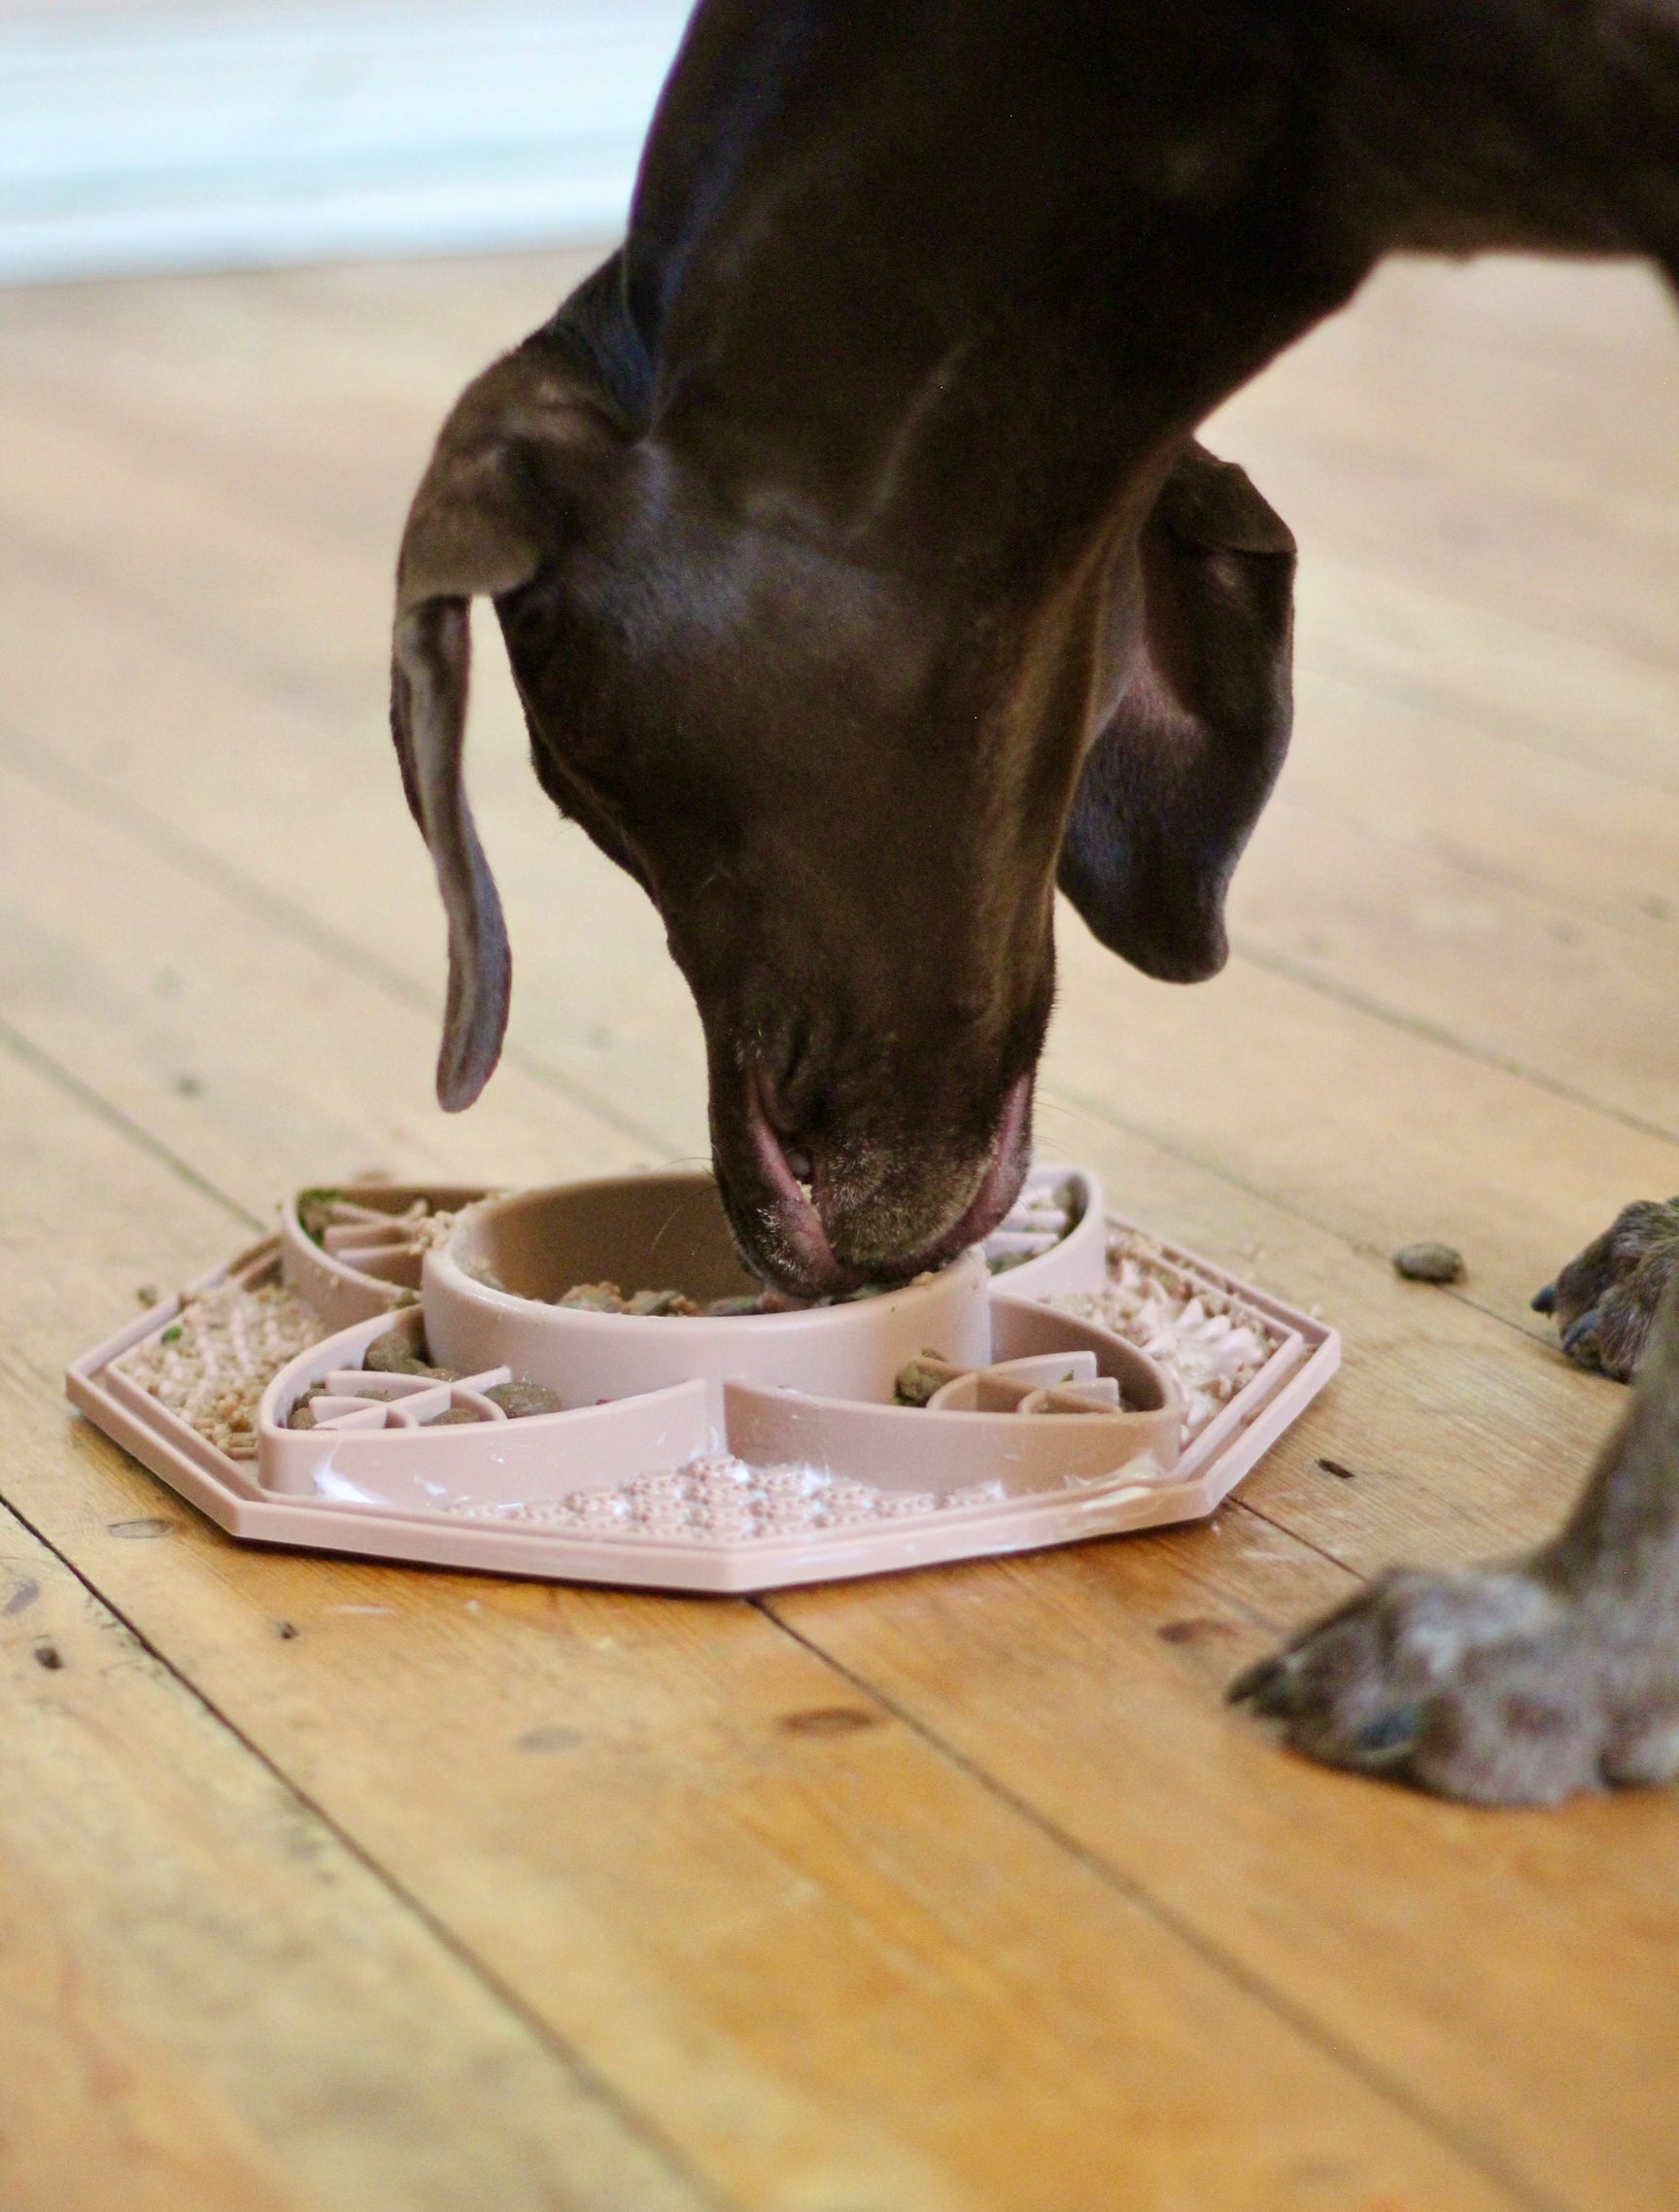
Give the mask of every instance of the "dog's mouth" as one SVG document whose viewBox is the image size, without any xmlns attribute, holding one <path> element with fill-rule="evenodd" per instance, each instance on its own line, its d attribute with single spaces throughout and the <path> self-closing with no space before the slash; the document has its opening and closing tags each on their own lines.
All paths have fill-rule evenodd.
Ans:
<svg viewBox="0 0 1679 2212">
<path fill-rule="evenodd" d="M 777 1130 L 759 1078 L 747 1080 L 744 1156 L 719 1164 L 719 1183 L 737 1241 L 750 1267 L 782 1292 L 807 1298 L 843 1295 L 871 1284 L 900 1281 L 943 1266 L 995 1228 L 1015 1201 L 1029 1166 L 1033 1077 L 1029 1071 L 1011 1084 L 988 1150 L 967 1174 L 929 1171 L 919 1178 L 913 1159 L 882 1162 L 863 1149 L 814 1155 Z"/>
</svg>

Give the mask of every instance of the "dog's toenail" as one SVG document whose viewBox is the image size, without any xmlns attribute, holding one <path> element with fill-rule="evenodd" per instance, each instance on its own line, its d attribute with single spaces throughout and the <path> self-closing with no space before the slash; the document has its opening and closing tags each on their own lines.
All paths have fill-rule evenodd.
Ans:
<svg viewBox="0 0 1679 2212">
<path fill-rule="evenodd" d="M 1578 1317 L 1562 1333 L 1560 1341 L 1563 1351 L 1571 1356 L 1586 1336 L 1594 1331 L 1601 1320 L 1601 1309 L 1594 1307 Z"/>
<path fill-rule="evenodd" d="M 1261 1711 L 1268 1710 L 1264 1701 L 1286 1676 L 1286 1668 L 1284 1660 L 1270 1654 L 1245 1669 L 1228 1686 L 1225 1694 L 1227 1702 L 1234 1704 L 1253 1699 Z"/>
<path fill-rule="evenodd" d="M 1359 1730 L 1353 1741 L 1353 1749 L 1365 1757 L 1392 1755 L 1408 1750 L 1414 1744 L 1421 1730 L 1422 1712 L 1418 1706 L 1411 1705 L 1392 1709 L 1379 1715 Z"/>
<path fill-rule="evenodd" d="M 1557 1297 L 1557 1288 L 1555 1282 L 1549 1283 L 1534 1294 L 1530 1301 L 1530 1309 L 1543 1315 L 1549 1315 L 1555 1312 Z"/>
</svg>

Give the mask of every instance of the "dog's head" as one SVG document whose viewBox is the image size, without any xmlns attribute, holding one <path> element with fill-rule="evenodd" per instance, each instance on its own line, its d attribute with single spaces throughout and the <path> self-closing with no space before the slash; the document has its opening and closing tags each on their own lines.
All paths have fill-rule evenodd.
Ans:
<svg viewBox="0 0 1679 2212">
<path fill-rule="evenodd" d="M 546 791 L 654 899 L 705 1026 L 715 1169 L 741 1250 L 761 1274 L 800 1294 L 826 1293 L 936 1265 L 986 1233 L 1013 1201 L 1029 1158 L 1031 1086 L 1053 997 L 1052 900 L 1071 812 L 1079 835 L 1070 887 L 1102 935 L 1159 973 L 1206 973 L 1222 958 L 1221 887 L 1258 801 L 1178 868 L 1169 850 L 1179 818 L 1194 810 L 1193 764 L 1157 681 L 1144 709 L 1155 764 L 1085 758 L 1144 626 L 1138 601 L 1096 572 L 1020 588 L 956 572 L 934 543 L 923 561 L 881 561 L 815 502 L 739 469 L 700 465 L 679 435 L 635 424 L 564 336 L 547 330 L 494 366 L 458 402 L 412 508 L 399 566 L 392 717 L 410 803 L 432 850 L 450 927 L 450 986 L 437 1090 L 447 1109 L 469 1105 L 496 1065 L 507 1014 L 511 962 L 496 892 L 462 783 L 471 597 L 495 600 Z"/>
</svg>

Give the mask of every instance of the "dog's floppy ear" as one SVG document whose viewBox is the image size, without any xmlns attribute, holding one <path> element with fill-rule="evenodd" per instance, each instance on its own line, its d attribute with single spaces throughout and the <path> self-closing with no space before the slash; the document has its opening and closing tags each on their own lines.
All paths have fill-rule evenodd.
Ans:
<svg viewBox="0 0 1679 2212">
<path fill-rule="evenodd" d="M 1119 706 L 1086 758 L 1063 843 L 1058 882 L 1098 939 L 1145 972 L 1163 980 L 1193 983 L 1218 972 L 1228 955 L 1222 905 L 1231 876 L 1284 761 L 1291 724 L 1292 535 L 1240 469 L 1190 444 L 1166 480 L 1140 538 L 1141 603 L 1129 681 Z"/>
<path fill-rule="evenodd" d="M 436 1082 L 442 1107 L 456 1112 L 473 1103 L 497 1062 L 507 1019 L 512 963 L 498 895 L 471 817 L 463 778 L 470 653 L 469 604 L 474 595 L 497 597 L 531 581 L 565 534 L 568 483 L 584 457 L 614 438 L 597 397 L 567 353 L 541 332 L 486 371 L 464 392 L 446 421 L 407 519 L 398 564 L 390 716 L 408 803 L 431 852 L 449 927 L 449 985 Z"/>
</svg>

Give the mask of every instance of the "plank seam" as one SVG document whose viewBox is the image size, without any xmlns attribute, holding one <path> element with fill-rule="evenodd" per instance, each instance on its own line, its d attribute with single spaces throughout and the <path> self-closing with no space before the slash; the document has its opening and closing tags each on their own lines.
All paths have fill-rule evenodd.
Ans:
<svg viewBox="0 0 1679 2212">
<path fill-rule="evenodd" d="M 0 723 L 0 757 L 21 775 L 58 795 L 105 830 L 128 838 L 193 880 L 202 881 L 257 914 L 281 930 L 373 985 L 395 1001 L 438 1020 L 441 1015 L 436 1000 L 412 979 L 240 869 L 214 850 L 182 834 L 138 802 L 109 803 L 97 783 L 89 783 L 8 721 Z M 508 1042 L 502 1055 L 506 1062 L 593 1116 L 600 1123 L 665 1157 L 670 1138 L 636 1120 L 522 1046 Z"/>
<path fill-rule="evenodd" d="M 260 1234 L 268 1225 L 200 1174 L 167 1145 L 41 1048 L 0 1015 L 0 1047 L 32 1070 L 70 1094 L 82 1105 L 219 1208 Z"/>
<path fill-rule="evenodd" d="M 1560 761 L 1633 792 L 1649 792 L 1672 799 L 1679 783 L 1619 765 L 1609 769 L 1597 756 L 1572 748 L 1564 737 L 1518 713 L 1497 710 L 1490 702 L 1418 680 L 1401 679 L 1374 656 L 1364 659 L 1356 644 L 1295 646 L 1295 672 L 1358 691 L 1403 710 L 1421 710 L 1439 720 L 1462 725 L 1477 734 L 1518 746 L 1544 761 Z M 1672 677 L 1671 667 L 1658 673 Z"/>
<path fill-rule="evenodd" d="M 1287 955 L 1257 948 L 1240 934 L 1233 934 L 1232 945 L 1239 957 L 1261 971 L 1448 1051 L 1456 1056 L 1526 1082 L 1541 1091 L 1597 1115 L 1621 1126 L 1667 1144 L 1679 1141 L 1679 1129 L 1664 1126 L 1596 1098 L 1512 1057 L 1474 1045 L 1424 1018 L 1400 1012 L 1353 986 L 1326 980 L 1292 962 Z"/>
<path fill-rule="evenodd" d="M 1364 2056 L 1302 2005 L 1297 2004 L 1119 1868 L 968 1756 L 911 1710 L 781 1617 L 771 1597 L 755 1597 L 749 1601 L 806 1651 L 830 1667 L 858 1693 L 876 1702 L 914 1736 L 1160 1926 L 1233 1985 L 1254 1998 L 1311 2045 L 1532 2212 L 1570 2212 L 1564 2201 L 1537 2189 L 1491 2148 L 1463 2135 L 1457 2126 Z"/>
<path fill-rule="evenodd" d="M 1251 1184 L 1229 1167 L 1172 1141 L 1146 1123 L 1129 1120 L 1090 1095 L 1068 1089 L 1057 1081 L 1057 1097 L 1116 1131 L 1131 1137 L 1326 1237 L 1356 1258 L 1383 1266 L 1390 1265 L 1390 1255 L 1356 1239 L 1346 1230 L 1309 1210 L 1297 1200 Z M 1481 1302 L 1456 1285 L 1435 1286 L 1438 1294 L 1506 1330 L 1526 1342 L 1548 1347 L 1548 1339 L 1514 1317 Z"/>
<path fill-rule="evenodd" d="M 560 2033 L 410 1889 L 363 1846 L 170 1658 L 8 1495 L 0 1504 L 136 1642 L 199 1709 L 227 1733 L 360 1865 L 507 2012 L 570 2072 L 579 2089 L 623 2123 L 628 2132 L 664 2162 L 669 2172 L 717 2212 L 742 2212 L 741 2199 L 721 2195 L 710 2177 L 699 2171 L 647 2115 L 629 2103 L 565 2036 Z"/>
</svg>

